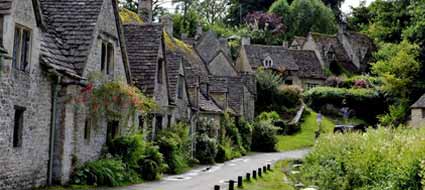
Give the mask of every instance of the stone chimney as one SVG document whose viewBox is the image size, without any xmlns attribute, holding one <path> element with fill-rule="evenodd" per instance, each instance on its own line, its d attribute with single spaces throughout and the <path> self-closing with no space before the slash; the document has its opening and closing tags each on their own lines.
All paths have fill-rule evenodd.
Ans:
<svg viewBox="0 0 425 190">
<path fill-rule="evenodd" d="M 195 38 L 196 40 L 200 38 L 202 36 L 203 32 L 203 28 L 201 24 L 198 24 L 196 28 L 196 33 Z"/>
<path fill-rule="evenodd" d="M 244 45 L 251 45 L 251 39 L 248 37 L 242 37 L 241 42 L 242 47 Z"/>
<path fill-rule="evenodd" d="M 142 18 L 144 23 L 152 23 L 153 18 L 152 11 L 152 0 L 138 0 L 138 13 L 141 18 Z"/>
<path fill-rule="evenodd" d="M 289 48 L 289 44 L 288 41 L 283 41 L 282 46 L 285 48 Z"/>
<path fill-rule="evenodd" d="M 161 22 L 163 25 L 165 31 L 171 36 L 173 36 L 173 22 L 172 18 L 168 15 L 165 15 L 161 17 Z"/>
</svg>

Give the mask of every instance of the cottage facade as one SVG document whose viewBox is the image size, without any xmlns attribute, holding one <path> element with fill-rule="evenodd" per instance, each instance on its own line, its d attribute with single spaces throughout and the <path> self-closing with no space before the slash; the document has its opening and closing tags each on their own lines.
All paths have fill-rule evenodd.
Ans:
<svg viewBox="0 0 425 190">
<path fill-rule="evenodd" d="M 424 127 L 425 125 L 425 94 L 411 106 L 411 120 L 410 122 L 411 126 L 416 127 Z"/>
<path fill-rule="evenodd" d="M 5 127 L 1 130 L 0 137 L 2 142 L 0 146 L 0 164 L 5 167 L 0 168 L 0 189 L 27 189 L 48 184 L 54 182 L 61 184 L 68 181 L 72 170 L 77 164 L 96 159 L 100 156 L 101 149 L 110 136 L 116 136 L 125 131 L 126 126 L 118 121 L 101 120 L 92 123 L 85 107 L 75 105 L 73 98 L 78 96 L 87 83 L 87 78 L 94 72 L 98 73 L 107 80 L 120 79 L 126 81 L 130 79 L 125 50 L 121 25 L 118 16 L 118 8 L 116 1 L 110 0 L 71 1 L 33 0 L 15 0 L 10 2 L 9 14 L 1 16 L 3 46 L 11 58 L 3 61 L 0 78 L 0 126 Z"/>
</svg>

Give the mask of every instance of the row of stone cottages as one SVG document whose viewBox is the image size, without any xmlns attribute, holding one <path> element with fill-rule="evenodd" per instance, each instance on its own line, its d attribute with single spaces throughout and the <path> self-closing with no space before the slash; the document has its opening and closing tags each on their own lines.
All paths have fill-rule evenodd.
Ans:
<svg viewBox="0 0 425 190">
<path fill-rule="evenodd" d="M 172 37 L 172 20 L 165 17 L 162 25 L 149 23 L 150 17 L 145 18 L 146 24 L 131 23 L 122 25 L 116 0 L 0 0 L 0 41 L 2 57 L 0 75 L 0 189 L 24 189 L 54 183 L 62 184 L 68 181 L 75 164 L 97 159 L 101 153 L 102 147 L 108 139 L 124 133 L 127 127 L 117 121 L 110 121 L 106 119 L 92 127 L 87 108 L 78 108 L 68 101 L 69 97 L 77 96 L 87 83 L 88 76 L 94 72 L 100 72 L 109 79 L 124 79 L 130 84 L 134 84 L 148 96 L 153 98 L 161 108 L 149 118 L 138 117 L 134 122 L 144 129 L 152 126 L 153 131 L 165 128 L 178 121 L 189 122 L 194 130 L 198 120 L 204 116 L 218 125 L 224 110 L 229 110 L 234 116 L 242 116 L 249 120 L 254 118 L 255 80 L 254 75 L 237 72 L 228 56 L 228 48 L 219 38 L 210 38 L 210 33 L 202 33 L 188 45 Z M 141 2 L 141 11 L 146 3 Z"/>
</svg>

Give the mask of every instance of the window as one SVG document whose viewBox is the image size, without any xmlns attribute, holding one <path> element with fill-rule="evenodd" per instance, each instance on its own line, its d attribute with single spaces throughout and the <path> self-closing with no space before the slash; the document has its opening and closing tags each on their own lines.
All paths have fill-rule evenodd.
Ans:
<svg viewBox="0 0 425 190">
<path fill-rule="evenodd" d="M 14 121 L 13 136 L 13 147 L 21 147 L 22 145 L 23 126 L 24 122 L 24 113 L 26 109 L 22 107 L 16 106 L 15 107 Z"/>
<path fill-rule="evenodd" d="M 119 128 L 119 121 L 110 121 L 109 123 L 108 121 L 107 128 L 107 139 L 106 143 L 107 145 L 111 143 L 111 141 L 117 137 L 118 136 Z"/>
<path fill-rule="evenodd" d="M 4 21 L 3 23 L 3 17 L 5 16 L 1 15 L 0 16 L 0 46 L 3 47 L 3 25 Z"/>
<path fill-rule="evenodd" d="M 177 94 L 179 99 L 182 99 L 183 98 L 184 88 L 184 77 L 181 75 L 179 75 L 178 80 L 178 85 Z"/>
<path fill-rule="evenodd" d="M 15 31 L 14 38 L 13 59 L 13 68 L 14 68 L 21 71 L 27 71 L 29 63 L 30 58 L 31 40 L 31 31 L 28 29 L 20 26 L 16 26 Z"/>
<path fill-rule="evenodd" d="M 138 118 L 139 122 L 139 127 L 140 131 L 143 131 L 144 125 L 144 121 L 145 123 L 144 118 L 143 116 L 139 116 Z"/>
<path fill-rule="evenodd" d="M 422 118 L 425 118 L 425 109 L 420 110 L 422 111 Z"/>
<path fill-rule="evenodd" d="M 114 70 L 114 48 L 112 43 L 107 42 L 103 42 L 102 44 L 101 61 L 101 69 L 102 73 L 109 75 L 112 75 Z"/>
<path fill-rule="evenodd" d="M 288 79 L 289 80 L 285 80 L 285 84 L 288 85 L 292 85 L 293 83 L 293 81 Z"/>
<path fill-rule="evenodd" d="M 171 127 L 172 115 L 168 115 L 168 119 L 167 128 L 170 128 Z"/>
<path fill-rule="evenodd" d="M 87 119 L 86 119 L 84 127 L 84 139 L 88 141 L 90 140 L 91 132 L 91 120 Z"/>
<path fill-rule="evenodd" d="M 264 59 L 263 64 L 264 68 L 271 68 L 273 65 L 273 61 L 270 56 L 268 56 Z"/>
<path fill-rule="evenodd" d="M 163 117 L 160 115 L 158 115 L 155 117 L 156 121 L 156 130 L 162 130 Z"/>
<path fill-rule="evenodd" d="M 159 59 L 158 64 L 157 76 L 158 80 L 157 78 L 159 84 L 162 84 L 163 80 L 162 82 L 163 78 L 162 80 L 163 77 L 162 76 L 163 71 L 162 73 L 163 67 L 163 59 Z"/>
</svg>

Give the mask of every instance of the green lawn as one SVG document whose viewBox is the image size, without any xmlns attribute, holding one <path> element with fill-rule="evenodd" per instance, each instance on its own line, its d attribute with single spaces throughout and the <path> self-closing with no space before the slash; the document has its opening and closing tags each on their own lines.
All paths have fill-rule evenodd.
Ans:
<svg viewBox="0 0 425 190">
<path fill-rule="evenodd" d="M 286 161 L 281 161 L 277 162 L 272 171 L 265 174 L 260 178 L 257 178 L 257 180 L 253 180 L 250 182 L 244 182 L 244 187 L 241 189 L 252 190 L 296 190 L 290 184 L 284 183 L 285 174 L 283 173 L 282 169 L 287 166 L 288 162 Z"/>
<path fill-rule="evenodd" d="M 287 151 L 299 149 L 314 146 L 315 131 L 317 131 L 318 127 L 318 125 L 316 121 L 317 113 L 310 111 L 310 114 L 307 113 L 305 114 L 303 123 L 301 125 L 301 131 L 294 135 L 288 136 L 279 135 L 278 137 L 278 141 L 277 148 L 279 151 Z M 334 123 L 330 120 L 326 118 L 324 118 L 321 125 L 322 125 L 322 129 L 326 132 L 332 132 L 334 127 Z"/>
</svg>

